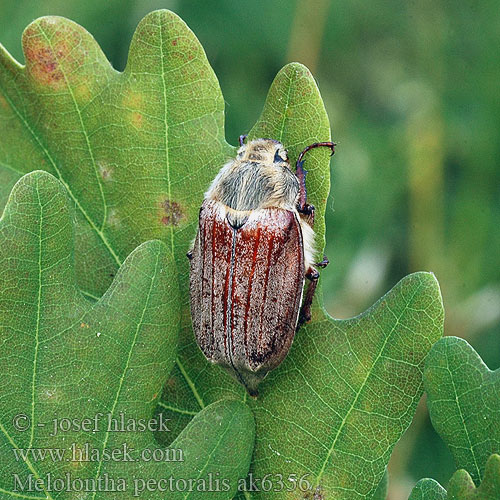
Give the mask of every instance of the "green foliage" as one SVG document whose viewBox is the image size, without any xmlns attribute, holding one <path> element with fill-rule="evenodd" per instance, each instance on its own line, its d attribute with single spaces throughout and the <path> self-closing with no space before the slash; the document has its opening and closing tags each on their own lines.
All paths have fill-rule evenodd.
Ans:
<svg viewBox="0 0 500 500">
<path fill-rule="evenodd" d="M 428 406 L 433 425 L 450 449 L 453 454 L 457 468 L 467 470 L 478 485 L 484 473 L 486 462 L 491 453 L 500 453 L 500 370 L 490 371 L 476 352 L 465 340 L 454 337 L 445 337 L 434 345 L 426 361 L 424 376 L 425 389 L 428 395 Z"/>
<path fill-rule="evenodd" d="M 438 482 L 433 479 L 426 478 L 420 480 L 413 489 L 409 498 L 409 500 L 446 500 L 447 496 L 447 492 Z"/>
<path fill-rule="evenodd" d="M 138 26 L 131 45 L 127 67 L 123 73 L 114 71 L 91 36 L 79 26 L 63 18 L 42 18 L 29 25 L 22 38 L 27 66 L 18 65 L 3 48 L 0 53 L 0 133 L 3 139 L 0 151 L 0 198 L 4 204 L 9 188 L 25 173 L 42 168 L 56 177 L 64 185 L 75 208 L 75 280 L 87 297 L 104 297 L 94 305 L 82 298 L 72 279 L 63 281 L 73 293 L 69 299 L 63 286 L 51 312 L 58 319 L 81 312 L 105 309 L 111 277 L 134 247 L 150 239 L 162 239 L 175 259 L 181 294 L 180 300 L 160 287 L 153 294 L 157 299 L 181 304 L 181 336 L 177 363 L 165 388 L 160 408 L 174 425 L 174 432 L 160 438 L 182 446 L 186 453 L 196 448 L 199 453 L 177 470 L 172 465 L 163 469 L 193 476 L 195 470 L 217 470 L 235 477 L 245 474 L 254 437 L 253 419 L 241 402 L 220 399 L 248 399 L 242 388 L 218 368 L 208 364 L 194 342 L 189 319 L 186 252 L 193 237 L 203 193 L 223 162 L 235 152 L 224 138 L 224 103 L 218 82 L 197 39 L 178 17 L 166 10 L 149 14 Z M 252 469 L 255 478 L 281 473 L 286 487 L 302 486 L 301 478 L 312 486 L 309 495 L 324 496 L 330 494 L 345 500 L 371 498 L 382 478 L 393 447 L 410 423 L 422 391 L 423 362 L 431 346 L 442 335 L 443 311 L 438 283 L 430 272 L 409 275 L 364 314 L 349 320 L 332 320 L 322 308 L 319 294 L 311 323 L 301 329 L 286 361 L 263 382 L 259 399 L 250 402 L 258 425 Z M 316 84 L 308 69 L 297 63 L 284 66 L 273 83 L 261 117 L 249 136 L 268 136 L 282 141 L 293 160 L 305 145 L 330 138 L 329 122 Z M 144 355 L 139 375 L 143 384 L 132 381 L 124 409 L 148 416 L 164 375 L 169 372 L 175 348 L 161 336 L 159 323 Z M 317 246 L 324 249 L 326 203 L 330 186 L 328 150 L 314 150 L 306 159 L 309 198 L 316 207 Z M 85 383 L 117 397 L 116 386 L 96 374 L 102 365 L 112 373 L 112 361 L 124 372 L 121 352 L 109 348 L 110 366 L 100 349 L 98 361 L 92 348 L 81 352 L 71 344 L 75 362 L 85 364 L 80 356 L 87 356 Z M 85 412 L 101 408 L 81 384 L 82 374 L 74 369 L 58 372 L 56 363 L 54 371 L 86 401 Z M 76 323 L 66 319 L 55 342 L 74 342 L 74 330 L 94 323 L 90 320 Z M 105 319 L 116 322 L 138 310 L 147 293 L 135 301 L 130 298 L 123 303 L 124 315 Z M 280 491 L 251 494 L 260 498 L 301 498 L 304 493 Z M 147 475 L 158 477 L 160 466 L 134 465 Z M 159 252 L 167 252 L 159 242 L 139 246 L 138 255 L 153 246 Z M 111 287 L 112 291 L 127 269 L 128 259 Z M 137 437 L 137 450 L 149 444 L 144 436 Z M 153 275 L 144 271 L 132 288 Z M 209 455 L 211 461 L 201 468 L 198 460 Z M 28 389 L 28 407 L 35 393 Z M 95 464 L 89 464 L 89 474 L 95 474 Z M 36 173 L 35 178 L 50 179 L 47 175 Z M 103 447 L 102 436 L 92 437 Z M 72 359 L 70 355 L 59 354 L 61 360 Z M 163 280 L 164 288 L 176 280 Z M 68 237 L 59 244 L 71 245 Z M 110 402 L 102 395 L 103 407 Z M 166 314 L 153 307 L 154 314 Z"/>
<path fill-rule="evenodd" d="M 285 477 L 307 478 L 314 491 L 334 491 L 343 498 L 370 498 L 381 479 L 393 446 L 409 424 L 422 390 L 421 379 L 423 358 L 442 332 L 442 305 L 436 281 L 432 275 L 423 273 L 408 277 L 367 313 L 351 321 L 333 321 L 318 307 L 312 322 L 300 331 L 286 361 L 261 386 L 259 399 L 249 404 L 254 408 L 258 431 L 252 471 L 259 479 L 277 470 Z M 306 144 L 329 138 L 327 116 L 316 86 L 309 72 L 295 63 L 286 67 L 278 74 L 270 90 L 262 116 L 250 133 L 250 137 L 265 136 L 282 140 L 293 159 Z M 189 414 L 210 402 L 226 396 L 242 395 L 242 389 L 217 368 L 208 366 L 189 335 L 181 351 L 182 368 L 172 378 L 165 391 L 164 402 L 172 419 L 189 418 Z M 308 193 L 316 208 L 317 226 L 321 244 L 324 214 L 329 185 L 328 152 L 319 150 L 307 159 Z M 281 498 L 288 495 L 284 490 L 257 494 L 269 498 Z M 353 485 L 352 477 L 363 477 Z"/>
<path fill-rule="evenodd" d="M 473 480 L 466 470 L 458 470 L 451 479 L 448 488 L 448 496 L 449 500 L 497 500 L 500 496 L 500 455 L 493 455 L 487 460 L 483 478 L 480 485 L 476 488 Z"/>
<path fill-rule="evenodd" d="M 276 469 L 288 474 L 308 474 L 313 486 L 326 495 L 330 493 L 344 499 L 371 498 L 382 477 L 393 447 L 410 423 L 422 391 L 421 379 L 424 359 L 433 342 L 439 338 L 442 328 L 442 307 L 437 283 L 431 274 L 420 273 L 409 276 L 364 314 L 351 320 L 333 320 L 325 316 L 316 319 L 299 333 L 290 355 L 279 369 L 271 373 L 261 395 L 253 404 L 259 431 L 257 436 L 253 469 L 260 477 L 267 471 Z"/>
<path fill-rule="evenodd" d="M 253 416 L 241 402 L 229 401 L 214 404 L 200 412 L 172 445 L 172 449 L 181 449 L 185 461 L 170 463 L 142 460 L 142 451 L 159 449 L 150 431 L 115 432 L 107 427 L 107 418 L 145 423 L 150 419 L 163 383 L 175 360 L 179 322 L 179 298 L 176 271 L 172 257 L 163 242 L 152 241 L 142 244 L 126 259 L 109 288 L 100 300 L 94 303 L 83 296 L 75 284 L 72 210 L 63 185 L 48 173 L 37 171 L 23 177 L 14 187 L 0 224 L 0 308 L 2 348 L 0 354 L 0 368 L 7 383 L 2 385 L 0 397 L 0 485 L 1 499 L 19 496 L 13 489 L 16 474 L 21 484 L 29 484 L 29 478 L 46 480 L 50 473 L 53 481 L 69 473 L 81 480 L 101 477 L 124 478 L 129 492 L 142 487 L 140 480 L 157 480 L 169 476 L 198 479 L 222 471 L 232 482 L 232 491 L 214 494 L 213 498 L 231 498 L 237 480 L 247 472 L 253 445 Z M 21 448 L 52 448 L 65 450 L 64 460 L 27 458 L 17 460 L 13 450 Z M 82 460 L 86 444 L 92 450 L 121 450 L 127 448 L 133 461 Z M 54 432 L 53 419 L 91 419 L 97 415 L 103 417 L 90 429 Z M 23 426 L 29 421 L 24 431 L 15 424 L 17 415 L 26 415 L 19 421 Z M 148 498 L 165 498 L 156 490 L 148 494 Z M 83 454 L 71 457 L 72 444 Z M 184 498 L 184 493 L 176 492 L 168 498 Z M 43 492 L 51 499 L 55 494 L 44 488 Z M 73 491 L 68 493 L 57 498 L 73 498 Z"/>
<path fill-rule="evenodd" d="M 480 484 L 477 488 L 468 472 L 462 469 L 457 471 L 452 477 L 449 483 L 447 492 L 437 482 L 431 479 L 423 479 L 417 483 L 408 500 L 498 500 L 500 497 L 500 455 L 491 455 L 486 464 L 484 477 Z"/>
<path fill-rule="evenodd" d="M 4 182 L 4 199 L 8 188 L 24 173 L 41 168 L 55 175 L 66 187 L 77 208 L 76 255 L 78 283 L 83 290 L 94 296 L 100 296 L 109 284 L 109 277 L 129 252 L 145 240 L 159 238 L 164 240 L 172 250 L 179 266 L 180 281 L 185 291 L 188 268 L 185 253 L 194 231 L 200 197 L 222 162 L 232 151 L 223 138 L 223 99 L 215 76 L 198 41 L 184 23 L 172 13 L 160 11 L 148 15 L 139 25 L 132 41 L 126 70 L 122 74 L 113 69 L 91 35 L 70 20 L 54 17 L 40 18 L 27 27 L 22 37 L 27 66 L 21 67 L 4 49 L 0 53 L 0 133 L 3 139 L 0 151 L 0 169 Z"/>
</svg>

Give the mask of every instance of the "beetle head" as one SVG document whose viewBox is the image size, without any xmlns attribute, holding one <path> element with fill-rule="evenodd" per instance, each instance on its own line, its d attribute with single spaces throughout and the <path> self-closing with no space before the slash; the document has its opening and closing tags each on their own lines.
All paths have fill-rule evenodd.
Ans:
<svg viewBox="0 0 500 500">
<path fill-rule="evenodd" d="M 278 141 L 271 139 L 260 138 L 262 139 L 251 140 L 242 144 L 237 153 L 237 158 L 241 161 L 258 162 L 270 165 L 281 165 L 289 168 L 289 163 L 288 154 L 283 145 Z"/>
</svg>

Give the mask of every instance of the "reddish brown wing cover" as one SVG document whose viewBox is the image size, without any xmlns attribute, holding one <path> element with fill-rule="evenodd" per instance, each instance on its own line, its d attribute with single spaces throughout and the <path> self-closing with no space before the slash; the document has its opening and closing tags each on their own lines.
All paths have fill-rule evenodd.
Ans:
<svg viewBox="0 0 500 500">
<path fill-rule="evenodd" d="M 288 351 L 294 336 L 304 283 L 304 261 L 302 237 L 299 221 L 294 213 L 283 209 L 263 209 L 251 213 L 243 226 L 236 230 L 227 221 L 219 203 L 205 200 L 200 211 L 199 230 L 195 242 L 191 263 L 191 310 L 194 330 L 198 344 L 208 359 L 225 367 L 252 393 L 256 393 L 257 385 L 267 373 L 281 363 Z"/>
</svg>

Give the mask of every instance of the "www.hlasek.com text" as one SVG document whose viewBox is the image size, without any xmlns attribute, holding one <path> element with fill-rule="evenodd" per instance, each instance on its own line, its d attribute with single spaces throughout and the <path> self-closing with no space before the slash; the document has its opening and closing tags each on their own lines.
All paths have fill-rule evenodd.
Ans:
<svg viewBox="0 0 500 500">
<path fill-rule="evenodd" d="M 70 462 L 74 464 L 92 462 L 184 462 L 184 457 L 183 450 L 178 448 L 148 448 L 141 450 L 137 450 L 125 443 L 115 448 L 106 448 L 102 449 L 89 443 L 79 444 L 73 443 L 67 448 L 13 448 L 12 451 L 17 462 L 29 462 L 34 463 L 47 461 L 54 462 Z"/>
</svg>

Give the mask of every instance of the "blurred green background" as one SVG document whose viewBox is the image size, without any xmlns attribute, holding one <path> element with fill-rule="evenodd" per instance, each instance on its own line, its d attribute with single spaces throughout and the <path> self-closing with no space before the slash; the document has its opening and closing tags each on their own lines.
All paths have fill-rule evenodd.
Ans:
<svg viewBox="0 0 500 500">
<path fill-rule="evenodd" d="M 333 316 L 343 318 L 359 314 L 408 273 L 419 270 L 433 270 L 441 284 L 446 310 L 446 334 L 467 338 L 492 369 L 500 367 L 500 20 L 498 0 L 471 1 L 445 0 L 374 1 L 348 0 L 255 0 L 248 2 L 233 0 L 89 0 L 85 2 L 66 0 L 0 0 L 0 40 L 18 60 L 23 61 L 20 40 L 23 28 L 36 17 L 53 13 L 73 19 L 93 34 L 116 69 L 124 69 L 133 29 L 146 12 L 167 7 L 181 16 L 200 39 L 219 78 L 226 102 L 226 137 L 234 145 L 239 134 L 247 132 L 260 114 L 271 80 L 285 63 L 296 60 L 307 65 L 316 77 L 330 117 L 333 138 L 339 143 L 332 164 L 332 190 L 327 209 L 327 251 L 331 264 L 322 276 L 326 307 Z M 404 500 L 414 483 L 421 477 L 430 476 L 445 484 L 453 471 L 452 457 L 432 428 L 423 400 L 411 428 L 396 448 L 390 464 L 389 499 Z"/>
</svg>

